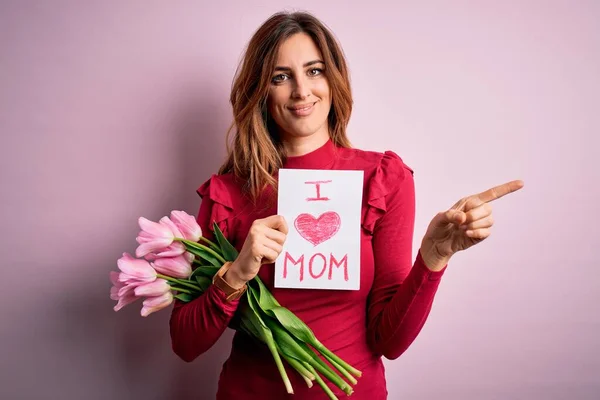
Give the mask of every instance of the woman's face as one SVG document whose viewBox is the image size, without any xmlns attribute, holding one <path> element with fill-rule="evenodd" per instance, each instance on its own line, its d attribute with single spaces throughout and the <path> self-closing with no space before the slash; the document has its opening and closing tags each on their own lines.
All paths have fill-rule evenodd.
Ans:
<svg viewBox="0 0 600 400">
<path fill-rule="evenodd" d="M 287 140 L 314 135 L 319 138 L 328 137 L 328 116 L 331 105 L 331 94 L 329 84 L 324 72 L 325 68 L 321 53 L 309 35 L 303 33 L 299 33 L 292 36 L 282 43 L 279 49 L 275 69 L 272 75 L 268 99 L 268 111 L 278 126 L 283 140 Z"/>
</svg>

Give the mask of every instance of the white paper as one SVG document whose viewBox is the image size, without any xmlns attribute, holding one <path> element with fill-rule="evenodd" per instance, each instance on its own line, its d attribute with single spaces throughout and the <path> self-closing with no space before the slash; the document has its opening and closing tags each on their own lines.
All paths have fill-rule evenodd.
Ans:
<svg viewBox="0 0 600 400">
<path fill-rule="evenodd" d="M 275 264 L 275 288 L 287 288 L 360 290 L 360 222 L 364 171 L 318 170 L 279 169 L 278 214 L 285 218 L 289 228 L 288 235 L 282 251 Z"/>
</svg>

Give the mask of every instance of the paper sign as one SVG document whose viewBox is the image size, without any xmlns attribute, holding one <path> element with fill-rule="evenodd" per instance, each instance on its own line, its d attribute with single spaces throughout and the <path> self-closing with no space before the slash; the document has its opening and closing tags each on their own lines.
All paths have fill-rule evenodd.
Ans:
<svg viewBox="0 0 600 400">
<path fill-rule="evenodd" d="M 275 263 L 275 288 L 333 289 L 360 290 L 360 221 L 363 185 L 363 171 L 317 170 L 279 169 L 278 213 L 286 219 L 289 230 L 283 249 Z"/>
</svg>

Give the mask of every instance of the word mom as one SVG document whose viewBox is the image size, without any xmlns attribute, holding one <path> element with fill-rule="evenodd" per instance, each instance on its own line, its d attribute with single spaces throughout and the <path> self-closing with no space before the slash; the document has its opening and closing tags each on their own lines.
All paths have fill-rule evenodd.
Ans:
<svg viewBox="0 0 600 400">
<path fill-rule="evenodd" d="M 339 262 L 331 252 L 328 259 L 321 253 L 316 253 L 308 259 L 308 274 L 315 280 L 322 278 L 327 271 L 327 279 L 332 281 L 334 267 L 337 269 L 341 267 L 343 271 L 343 276 L 345 281 L 349 281 L 347 255 L 344 255 Z M 301 255 L 296 261 L 286 250 L 283 265 L 283 278 L 286 279 L 288 275 L 288 264 L 291 264 L 290 269 L 299 269 L 299 280 L 301 283 L 304 279 L 305 273 L 305 254 Z"/>
</svg>

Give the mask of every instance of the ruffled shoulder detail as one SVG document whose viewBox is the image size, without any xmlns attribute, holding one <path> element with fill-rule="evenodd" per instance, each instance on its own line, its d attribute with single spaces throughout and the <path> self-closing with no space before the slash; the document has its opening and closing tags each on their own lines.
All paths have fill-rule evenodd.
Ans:
<svg viewBox="0 0 600 400">
<path fill-rule="evenodd" d="M 367 209 L 363 216 L 362 227 L 372 234 L 378 220 L 384 215 L 387 210 L 386 199 L 387 195 L 399 189 L 401 183 L 405 178 L 407 173 L 414 174 L 414 171 L 404 163 L 400 157 L 392 151 L 387 151 L 382 154 L 376 167 L 370 177 L 367 178 L 365 193 L 367 205 Z"/>
<path fill-rule="evenodd" d="M 227 238 L 229 233 L 229 229 L 232 224 L 228 221 L 234 216 L 234 198 L 236 189 L 233 181 L 229 175 L 218 175 L 214 174 L 196 190 L 203 202 L 210 198 L 211 207 L 209 221 L 207 221 L 207 228 L 212 231 L 213 222 L 216 222 L 223 233 Z"/>
</svg>

